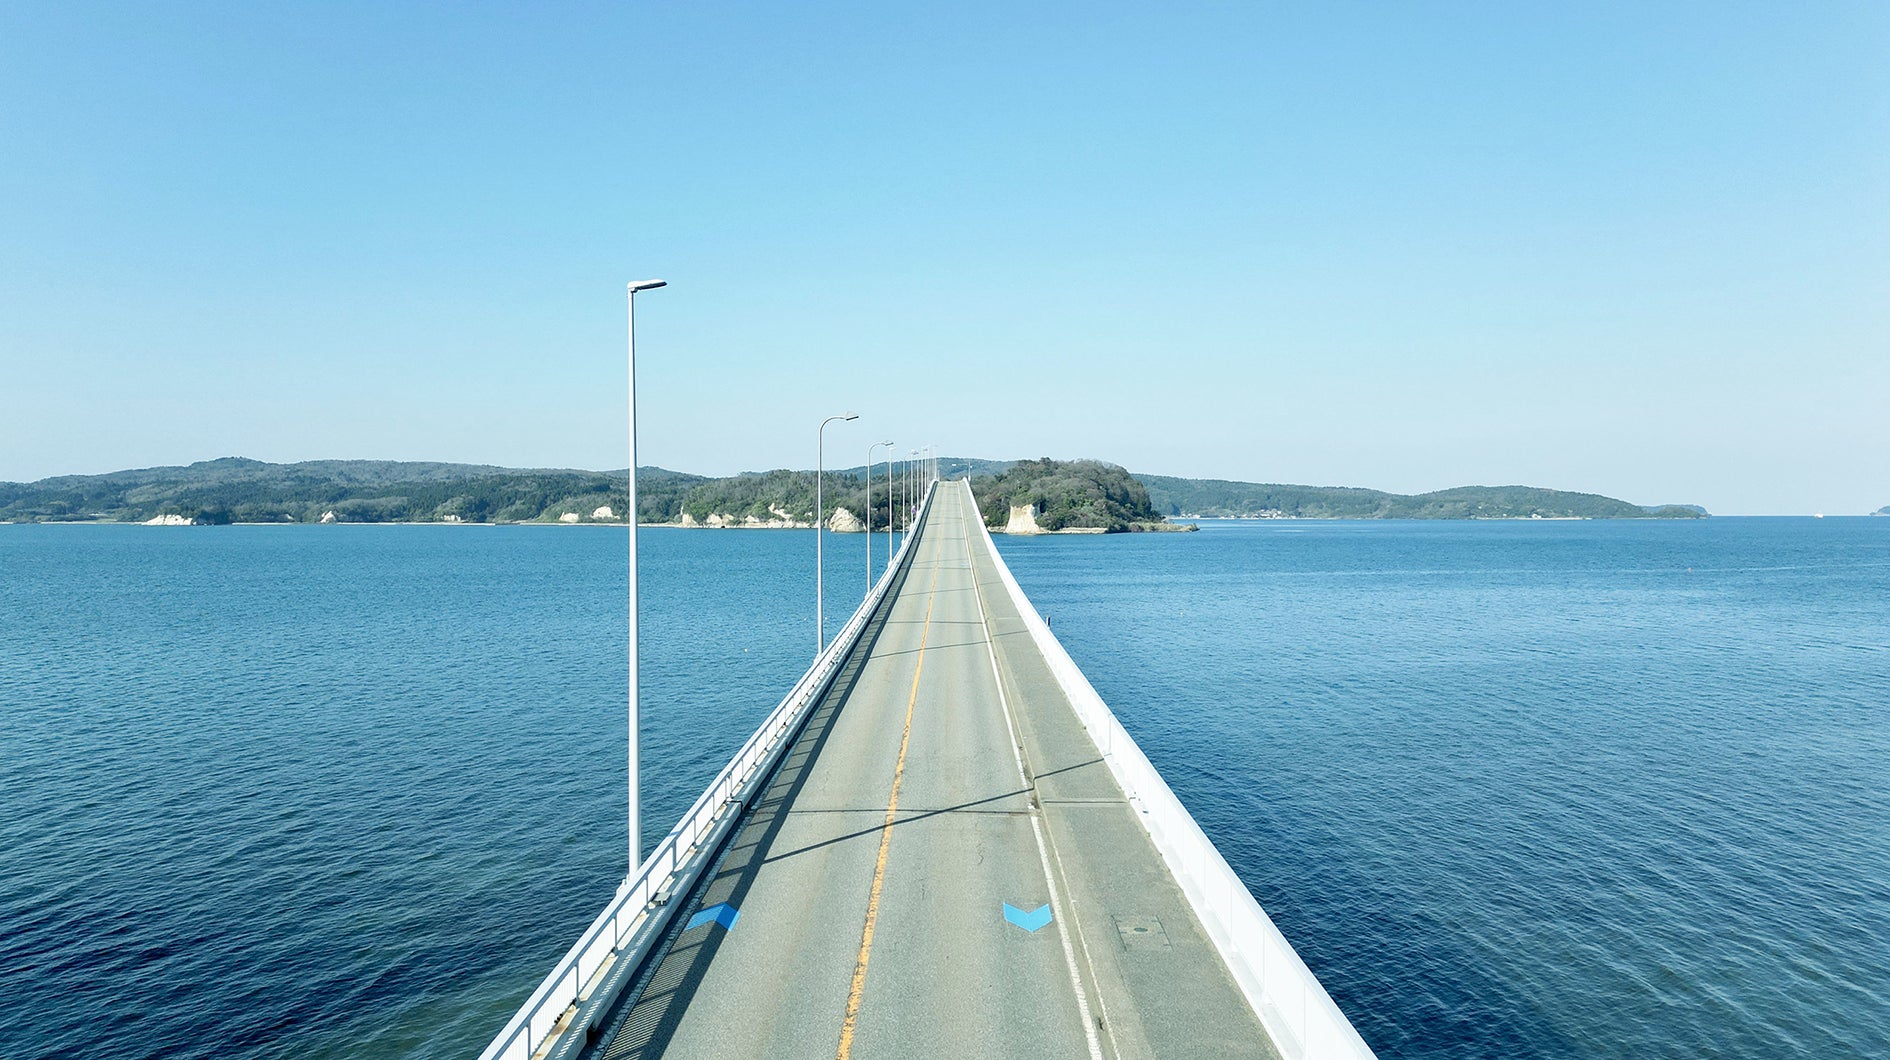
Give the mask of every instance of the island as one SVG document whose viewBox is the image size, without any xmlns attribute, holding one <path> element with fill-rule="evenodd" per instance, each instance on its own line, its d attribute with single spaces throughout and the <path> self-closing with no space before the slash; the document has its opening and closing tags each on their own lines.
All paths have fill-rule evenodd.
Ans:
<svg viewBox="0 0 1890 1060">
<path fill-rule="evenodd" d="M 1696 505 L 1641 506 L 1605 496 L 1524 486 L 1465 486 L 1414 495 L 1403 495 L 1365 488 L 1277 484 L 1141 475 L 1154 505 L 1166 514 L 1202 518 L 1400 519 L 1615 519 L 1706 517 L 1706 510 Z"/>
<path fill-rule="evenodd" d="M 1000 473 L 972 476 L 972 486 L 988 528 L 1014 534 L 1085 532 L 1109 533 L 1177 529 L 1193 530 L 1197 527 L 1171 525 L 1152 505 L 1147 487 L 1121 466 L 1094 460 L 1059 461 L 1043 458 L 1016 462 Z"/>
<path fill-rule="evenodd" d="M 169 526 L 244 523 L 352 524 L 389 522 L 603 524 L 622 524 L 627 517 L 627 471 L 509 468 L 489 465 L 369 460 L 324 460 L 284 464 L 229 457 L 190 464 L 51 478 L 29 483 L 0 482 L 0 522 L 104 522 Z M 1692 505 L 1641 506 L 1607 497 L 1522 486 L 1469 486 L 1412 496 L 1359 488 L 1286 485 L 1137 474 L 1100 460 L 940 458 L 942 475 L 970 478 L 989 526 L 1014 532 L 1103 533 L 1191 528 L 1179 519 L 1212 518 L 1699 518 L 1707 512 Z M 653 466 L 637 468 L 637 519 L 642 524 L 726 528 L 788 528 L 814 525 L 815 482 L 811 471 L 782 469 L 712 478 Z M 869 506 L 865 466 L 824 471 L 820 486 L 829 529 L 844 532 L 887 526 L 887 468 L 876 463 Z M 892 468 L 894 483 L 907 481 L 897 461 Z"/>
</svg>

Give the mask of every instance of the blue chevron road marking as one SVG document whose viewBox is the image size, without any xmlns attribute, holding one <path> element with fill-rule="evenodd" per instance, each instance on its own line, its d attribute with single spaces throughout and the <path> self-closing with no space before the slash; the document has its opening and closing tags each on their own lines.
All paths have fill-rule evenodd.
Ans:
<svg viewBox="0 0 1890 1060">
<path fill-rule="evenodd" d="M 1052 918 L 1051 908 L 1047 903 L 1030 912 L 1026 912 L 1008 903 L 1003 903 L 1003 914 L 1005 919 L 1029 932 L 1034 933 L 1051 922 Z"/>
<path fill-rule="evenodd" d="M 738 910 L 726 903 L 719 903 L 702 909 L 692 916 L 684 930 L 692 929 L 711 922 L 720 924 L 726 930 L 732 930 L 739 915 Z"/>
</svg>

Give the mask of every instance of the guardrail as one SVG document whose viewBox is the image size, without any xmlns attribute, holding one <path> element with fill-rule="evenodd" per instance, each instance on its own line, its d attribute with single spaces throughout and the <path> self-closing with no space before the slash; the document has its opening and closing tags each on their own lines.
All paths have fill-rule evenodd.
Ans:
<svg viewBox="0 0 1890 1060">
<path fill-rule="evenodd" d="M 675 914 L 676 899 L 689 892 L 720 842 L 748 802 L 766 782 L 813 705 L 828 688 L 906 561 L 929 509 L 935 487 L 927 491 L 894 560 L 841 631 L 642 864 L 620 886 L 616 897 L 596 918 L 481 1055 L 481 1060 L 529 1060 L 560 1044 L 555 1039 L 576 1025 L 587 1035 L 610 1006 L 598 989 L 619 976 L 605 976 L 606 971 L 639 966 Z M 573 1020 L 588 1011 L 589 1021 Z"/>
<path fill-rule="evenodd" d="M 983 535 L 987 551 L 1026 628 L 1130 803 L 1137 810 L 1154 843 L 1247 1000 L 1285 1058 L 1371 1058 L 1375 1055 L 1083 674 L 1023 592 L 986 529 Z"/>
</svg>

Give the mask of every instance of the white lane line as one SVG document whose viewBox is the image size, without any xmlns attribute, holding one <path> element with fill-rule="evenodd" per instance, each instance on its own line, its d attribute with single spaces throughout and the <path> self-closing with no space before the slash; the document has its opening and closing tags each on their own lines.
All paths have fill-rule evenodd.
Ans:
<svg viewBox="0 0 1890 1060">
<path fill-rule="evenodd" d="M 1052 868 L 1038 811 L 1029 816 L 1070 978 L 1092 1060 L 1103 1060 L 1103 1054 L 1074 952 L 1063 906 Z M 965 535 L 967 566 L 977 599 L 981 623 L 994 680 L 1009 735 L 1019 781 L 1027 790 L 1031 787 L 1021 756 L 1021 748 L 1000 673 L 970 546 L 970 534 Z"/>
</svg>

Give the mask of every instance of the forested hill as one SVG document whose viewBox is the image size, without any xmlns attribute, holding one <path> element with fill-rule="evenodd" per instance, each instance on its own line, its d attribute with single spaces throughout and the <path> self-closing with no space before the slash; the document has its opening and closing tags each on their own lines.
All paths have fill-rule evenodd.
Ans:
<svg viewBox="0 0 1890 1060">
<path fill-rule="evenodd" d="M 1693 518 L 1707 515 L 1704 509 L 1688 505 L 1669 505 L 1650 508 L 1599 495 L 1521 486 L 1468 486 L 1416 495 L 1401 495 L 1371 489 L 1258 483 L 1137 475 L 1147 488 L 1153 506 L 1166 514 L 1200 517 L 1381 518 L 1446 519 L 1485 518 Z"/>
<path fill-rule="evenodd" d="M 972 477 L 972 487 L 987 525 L 994 528 L 1007 526 L 1013 508 L 1035 507 L 1035 525 L 1045 531 L 1085 529 L 1112 532 L 1159 528 L 1165 519 L 1150 503 L 1149 492 L 1138 479 L 1119 466 L 1092 460 L 1060 461 L 1045 459 L 1019 461 L 997 475 Z"/>
<path fill-rule="evenodd" d="M 64 476 L 31 483 L 0 483 L 0 521 L 142 522 L 165 516 L 195 523 L 562 522 L 622 522 L 627 500 L 626 473 L 562 469 L 514 469 L 482 465 L 381 461 L 316 461 L 282 465 L 240 458 L 224 458 L 181 466 L 158 467 L 91 476 Z M 699 523 L 718 517 L 733 523 L 812 523 L 815 494 L 812 472 L 786 470 L 712 478 L 645 466 L 638 470 L 639 522 L 676 523 L 686 514 Z M 865 502 L 864 481 L 854 473 L 829 471 L 823 478 L 823 504 L 829 513 L 842 506 L 859 517 Z M 875 526 L 884 526 L 887 518 L 884 470 L 875 483 Z"/>
<path fill-rule="evenodd" d="M 622 521 L 626 496 L 624 471 L 507 468 L 484 465 L 383 461 L 315 461 L 287 464 L 228 457 L 194 464 L 0 484 L 0 521 L 141 522 L 164 516 L 195 522 L 318 522 L 331 515 L 334 522 L 448 521 L 493 522 Z M 970 474 L 988 516 L 1002 525 L 1011 505 L 1036 504 L 1042 529 L 1122 529 L 1159 524 L 1163 515 L 1329 518 L 1695 517 L 1704 510 L 1674 505 L 1650 510 L 1608 497 L 1525 487 L 1466 487 L 1410 497 L 1368 489 L 1265 484 L 1138 475 L 1099 461 L 1006 461 L 940 458 L 947 477 Z M 813 473 L 786 470 L 713 478 L 645 466 L 638 471 L 640 522 L 725 521 L 738 524 L 812 522 Z M 864 467 L 827 472 L 821 487 L 827 510 L 842 506 L 858 517 L 865 503 Z M 874 465 L 874 526 L 886 523 L 886 470 Z M 895 460 L 895 482 L 905 481 Z"/>
<path fill-rule="evenodd" d="M 626 473 L 559 469 L 513 469 L 481 465 L 384 461 L 318 461 L 278 464 L 240 458 L 225 458 L 180 466 L 158 467 L 91 476 L 63 476 L 30 483 L 0 483 L 0 521 L 140 521 L 171 515 L 201 523 L 254 522 L 318 522 L 331 512 L 335 522 L 455 521 L 476 522 L 555 521 L 568 512 L 586 519 L 600 507 L 610 507 L 620 520 L 627 500 Z M 639 470 L 639 503 L 642 519 L 672 519 L 684 492 L 708 479 L 657 468 Z"/>
</svg>

